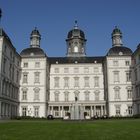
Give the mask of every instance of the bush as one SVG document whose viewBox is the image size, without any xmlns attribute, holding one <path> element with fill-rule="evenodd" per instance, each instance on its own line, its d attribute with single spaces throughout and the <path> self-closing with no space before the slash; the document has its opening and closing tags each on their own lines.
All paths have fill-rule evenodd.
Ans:
<svg viewBox="0 0 140 140">
<path fill-rule="evenodd" d="M 54 120 L 53 115 L 48 115 L 47 118 L 49 120 L 53 120 L 53 118 Z"/>
<path fill-rule="evenodd" d="M 136 114 L 138 115 L 134 115 L 133 118 L 140 118 L 140 114 Z"/>
</svg>

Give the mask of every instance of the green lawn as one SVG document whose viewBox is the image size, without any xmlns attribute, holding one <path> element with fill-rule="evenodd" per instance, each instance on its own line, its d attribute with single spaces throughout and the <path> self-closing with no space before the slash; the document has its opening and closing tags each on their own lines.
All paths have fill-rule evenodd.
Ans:
<svg viewBox="0 0 140 140">
<path fill-rule="evenodd" d="M 0 122 L 0 140 L 140 140 L 140 119 L 129 119 L 127 120 L 104 120 L 90 121 L 84 122 L 76 121 L 78 122 L 66 121 L 20 121 L 9 121 Z"/>
</svg>

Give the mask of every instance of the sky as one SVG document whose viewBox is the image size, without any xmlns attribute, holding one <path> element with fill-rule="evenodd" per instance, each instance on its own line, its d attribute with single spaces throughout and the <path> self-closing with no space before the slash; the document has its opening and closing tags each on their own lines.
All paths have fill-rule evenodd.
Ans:
<svg viewBox="0 0 140 140">
<path fill-rule="evenodd" d="M 13 44 L 19 53 L 24 49 L 30 47 L 30 33 L 36 26 L 39 31 L 41 35 L 41 48 L 46 52 L 47 56 L 51 57 L 66 56 L 66 40 L 68 32 L 74 27 L 74 21 L 77 20 L 79 28 L 84 32 L 87 40 L 86 47 L 86 52 L 87 56 L 105 56 L 108 51 L 112 46 L 111 34 L 115 26 L 118 26 L 121 30 L 123 34 L 123 42 L 124 46 L 128 47 L 134 51 L 137 47 L 140 42 L 140 0 L 0 0 L 0 7 L 2 10 L 2 17 L 0 25 L 3 28 L 10 38 Z"/>
</svg>

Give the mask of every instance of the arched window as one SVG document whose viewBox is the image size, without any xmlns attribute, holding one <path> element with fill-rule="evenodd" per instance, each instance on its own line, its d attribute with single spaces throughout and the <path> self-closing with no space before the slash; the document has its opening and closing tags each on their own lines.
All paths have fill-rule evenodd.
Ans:
<svg viewBox="0 0 140 140">
<path fill-rule="evenodd" d="M 74 52 L 77 53 L 78 51 L 78 46 L 75 46 L 74 48 Z"/>
</svg>

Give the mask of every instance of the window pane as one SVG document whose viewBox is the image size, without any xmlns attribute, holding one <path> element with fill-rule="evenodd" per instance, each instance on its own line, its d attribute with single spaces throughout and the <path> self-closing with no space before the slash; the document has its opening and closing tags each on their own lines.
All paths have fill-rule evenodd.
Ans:
<svg viewBox="0 0 140 140">
<path fill-rule="evenodd" d="M 23 83 L 27 83 L 28 75 L 27 73 L 23 73 Z"/>
<path fill-rule="evenodd" d="M 40 66 L 40 62 L 35 62 L 35 68 L 39 68 Z"/>
<path fill-rule="evenodd" d="M 99 77 L 94 77 L 94 86 L 97 87 L 99 86 Z"/>
</svg>

